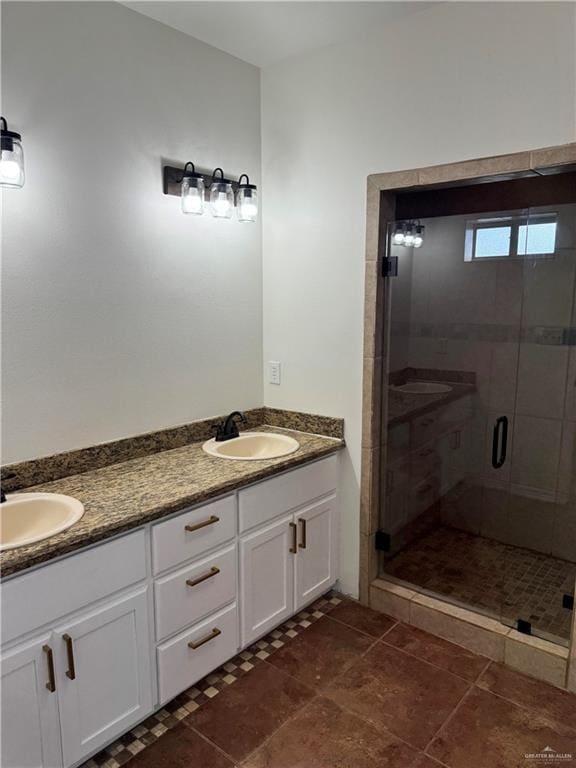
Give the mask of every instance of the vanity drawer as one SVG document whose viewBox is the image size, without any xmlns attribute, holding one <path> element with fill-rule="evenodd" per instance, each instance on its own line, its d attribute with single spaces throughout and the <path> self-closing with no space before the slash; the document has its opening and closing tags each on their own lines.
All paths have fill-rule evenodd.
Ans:
<svg viewBox="0 0 576 768">
<path fill-rule="evenodd" d="M 236 501 L 233 495 L 186 512 L 168 521 L 155 525 L 152 530 L 153 572 L 158 573 L 199 556 L 233 538 L 236 533 Z"/>
<path fill-rule="evenodd" d="M 410 442 L 413 449 L 423 445 L 438 435 L 440 427 L 439 422 L 439 412 L 437 409 L 414 420 L 411 424 L 411 429 Z"/>
<path fill-rule="evenodd" d="M 236 603 L 211 616 L 190 630 L 159 646 L 157 651 L 159 690 L 160 703 L 163 704 L 190 686 L 235 655 L 238 650 L 238 619 Z M 197 647 L 191 648 L 188 643 L 192 643 Z"/>
<path fill-rule="evenodd" d="M 156 580 L 155 589 L 156 638 L 160 640 L 191 625 L 235 599 L 237 580 L 237 568 L 236 545 L 233 545 L 174 573 Z"/>
<path fill-rule="evenodd" d="M 333 456 L 269 480 L 239 492 L 239 526 L 241 532 L 268 521 L 292 509 L 298 508 L 315 499 L 333 492 L 337 485 L 337 456 Z"/>
<path fill-rule="evenodd" d="M 2 642 L 7 642 L 34 629 L 80 609 L 84 609 L 88 605 L 146 578 L 146 544 L 144 531 L 140 530 L 92 548 L 23 575 L 18 575 L 2 584 Z"/>
</svg>

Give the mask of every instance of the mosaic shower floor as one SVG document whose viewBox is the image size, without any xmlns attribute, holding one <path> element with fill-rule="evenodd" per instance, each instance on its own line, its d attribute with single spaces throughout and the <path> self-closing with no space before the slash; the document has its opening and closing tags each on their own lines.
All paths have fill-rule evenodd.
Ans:
<svg viewBox="0 0 576 768">
<path fill-rule="evenodd" d="M 572 612 L 562 606 L 564 594 L 573 594 L 576 580 L 576 565 L 553 557 L 505 544 L 442 525 L 411 544 L 387 563 L 384 570 L 387 575 L 448 598 L 453 601 L 490 613 L 511 626 L 520 618 L 529 621 L 537 632 L 551 639 L 558 639 L 565 643 L 569 640 Z"/>
</svg>

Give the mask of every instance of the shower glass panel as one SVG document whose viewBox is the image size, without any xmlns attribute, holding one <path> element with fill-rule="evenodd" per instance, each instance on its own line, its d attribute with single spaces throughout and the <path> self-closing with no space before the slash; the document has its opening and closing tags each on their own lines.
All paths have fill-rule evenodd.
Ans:
<svg viewBox="0 0 576 768">
<path fill-rule="evenodd" d="M 389 256 L 398 259 L 398 275 L 388 279 L 389 332 L 384 409 L 388 445 L 381 473 L 380 524 L 386 551 L 382 553 L 381 569 L 387 577 L 499 619 L 507 624 L 566 643 L 571 612 L 567 607 L 576 579 L 576 513 L 574 463 L 576 404 L 576 321 L 573 298 L 576 279 L 576 205 L 429 218 L 418 222 L 396 222 L 389 228 Z M 411 225 L 424 227 L 422 246 L 398 244 Z"/>
</svg>

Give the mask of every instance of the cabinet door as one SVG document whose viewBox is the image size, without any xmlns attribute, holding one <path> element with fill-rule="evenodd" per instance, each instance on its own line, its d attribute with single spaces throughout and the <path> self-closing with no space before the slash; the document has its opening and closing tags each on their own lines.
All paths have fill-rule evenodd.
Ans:
<svg viewBox="0 0 576 768">
<path fill-rule="evenodd" d="M 3 768 L 57 768 L 62 765 L 57 691 L 52 677 L 50 653 L 53 649 L 50 633 L 3 654 L 1 660 L 1 718 L 2 728 L 1 751 L 1 764 Z"/>
<path fill-rule="evenodd" d="M 149 628 L 148 623 L 147 588 L 104 605 L 71 624 L 57 628 L 55 643 L 58 648 L 58 681 L 64 761 L 67 766 L 74 763 L 103 746 L 147 716 L 152 710 L 152 690 Z"/>
<path fill-rule="evenodd" d="M 296 556 L 292 551 L 295 535 L 293 516 L 288 515 L 255 533 L 242 538 L 240 544 L 241 609 L 242 644 L 243 648 L 275 627 L 294 612 L 293 587 L 294 560 Z"/>
<path fill-rule="evenodd" d="M 328 590 L 336 580 L 336 533 L 337 519 L 336 496 L 331 496 L 295 514 L 298 530 L 298 553 L 295 559 L 295 610 L 297 611 Z"/>
</svg>

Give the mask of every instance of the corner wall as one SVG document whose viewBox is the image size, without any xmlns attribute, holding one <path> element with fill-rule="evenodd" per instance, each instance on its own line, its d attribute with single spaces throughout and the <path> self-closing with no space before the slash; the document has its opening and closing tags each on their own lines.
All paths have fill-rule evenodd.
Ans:
<svg viewBox="0 0 576 768">
<path fill-rule="evenodd" d="M 282 361 L 282 386 L 264 383 L 265 404 L 345 417 L 348 449 L 344 461 L 341 539 L 341 583 L 344 591 L 358 595 L 364 266 L 366 177 L 370 174 L 570 142 L 576 138 L 574 6 L 554 3 L 468 4 L 445 3 L 350 44 L 334 46 L 271 66 L 262 73 L 263 192 L 264 360 Z"/>
</svg>

